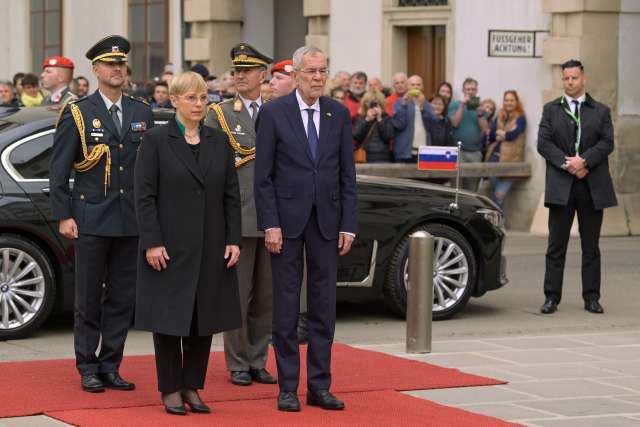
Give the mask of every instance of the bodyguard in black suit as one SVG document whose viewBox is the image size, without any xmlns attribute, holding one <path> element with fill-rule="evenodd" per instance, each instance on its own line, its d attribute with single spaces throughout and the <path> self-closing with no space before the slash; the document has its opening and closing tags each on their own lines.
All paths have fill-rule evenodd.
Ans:
<svg viewBox="0 0 640 427">
<path fill-rule="evenodd" d="M 582 64 L 574 59 L 562 64 L 563 83 L 565 95 L 545 105 L 538 133 L 538 152 L 547 160 L 545 206 L 549 207 L 549 236 L 544 284 L 545 302 L 541 309 L 542 314 L 554 313 L 561 299 L 563 275 L 566 253 L 572 223 L 577 212 L 582 249 L 582 293 L 586 310 L 595 313 L 602 313 L 603 309 L 599 302 L 601 278 L 599 240 L 604 208 L 615 206 L 617 202 L 608 165 L 608 157 L 614 148 L 612 123 L 609 108 L 593 99 L 585 90 L 586 81 Z"/>
<path fill-rule="evenodd" d="M 133 319 L 135 296 L 137 233 L 133 194 L 133 171 L 136 154 L 143 132 L 151 127 L 153 122 L 151 109 L 143 103 L 122 94 L 121 86 L 124 82 L 129 42 L 120 36 L 110 36 L 100 41 L 85 54 L 93 62 L 93 70 L 98 80 L 99 88 L 94 94 L 69 104 L 63 110 L 55 136 L 50 168 L 50 193 L 53 216 L 58 222 L 61 235 L 75 240 L 75 303 L 74 342 L 77 368 L 82 377 L 81 387 L 88 392 L 101 392 L 106 387 L 131 391 L 135 385 L 122 379 L 118 373 L 128 329 Z M 75 172 L 73 190 L 69 186 L 71 172 Z M 100 352 L 96 354 L 100 342 Z"/>
<path fill-rule="evenodd" d="M 295 52 L 293 58 L 297 90 L 290 94 L 265 104 L 258 118 L 257 129 L 255 179 L 255 196 L 259 229 L 265 230 L 265 243 L 271 255 L 273 282 L 273 343 L 276 355 L 280 392 L 277 408 L 286 411 L 300 411 L 297 395 L 300 368 L 297 329 L 300 293 L 303 271 L 303 248 L 306 252 L 308 274 L 308 324 L 309 332 L 307 366 L 307 403 L 329 409 L 343 409 L 345 405 L 329 392 L 331 382 L 330 363 L 335 324 L 335 305 L 338 257 L 349 251 L 356 232 L 356 190 L 351 127 L 348 110 L 336 101 L 322 95 L 327 75 L 326 57 L 318 48 L 302 47 Z"/>
</svg>

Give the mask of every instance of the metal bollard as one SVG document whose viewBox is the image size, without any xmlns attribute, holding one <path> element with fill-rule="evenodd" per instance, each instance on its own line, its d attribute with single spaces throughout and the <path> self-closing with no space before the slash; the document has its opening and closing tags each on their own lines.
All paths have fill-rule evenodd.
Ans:
<svg viewBox="0 0 640 427">
<path fill-rule="evenodd" d="M 417 231 L 410 236 L 409 267 L 409 286 L 407 298 L 407 307 L 406 322 L 407 326 L 406 353 L 431 353 L 432 331 L 433 280 L 433 237 L 425 231 Z"/>
</svg>

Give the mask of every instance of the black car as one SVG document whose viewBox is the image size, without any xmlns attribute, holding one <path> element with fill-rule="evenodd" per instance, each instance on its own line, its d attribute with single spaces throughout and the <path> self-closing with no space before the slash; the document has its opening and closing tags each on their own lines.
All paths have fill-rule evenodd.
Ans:
<svg viewBox="0 0 640 427">
<path fill-rule="evenodd" d="M 426 230 L 434 236 L 434 290 L 433 313 L 435 319 L 448 318 L 461 310 L 471 296 L 478 297 L 507 283 L 502 249 L 505 236 L 502 213 L 488 198 L 460 191 L 458 209 L 451 210 L 450 205 L 454 200 L 454 191 L 450 188 L 416 181 L 363 176 L 358 176 L 358 204 L 359 226 L 358 236 L 350 253 L 341 259 L 338 280 L 338 297 L 368 294 L 383 297 L 393 311 L 400 315 L 405 313 L 407 296 L 409 235 L 416 230 Z M 73 306 L 73 249 L 70 241 L 57 234 L 57 223 L 52 220 L 48 197 L 48 170 L 57 112 L 55 108 L 39 107 L 26 109 L 0 109 L 0 339 L 13 339 L 33 334 L 53 312 L 69 312 Z M 167 121 L 173 114 L 167 110 L 154 111 L 157 125 Z"/>
</svg>

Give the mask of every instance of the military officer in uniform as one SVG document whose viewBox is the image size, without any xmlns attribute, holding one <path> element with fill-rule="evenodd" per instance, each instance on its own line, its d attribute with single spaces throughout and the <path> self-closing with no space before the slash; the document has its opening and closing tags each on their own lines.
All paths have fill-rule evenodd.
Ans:
<svg viewBox="0 0 640 427">
<path fill-rule="evenodd" d="M 239 329 L 224 332 L 224 343 L 226 364 L 231 376 L 231 382 L 236 385 L 250 385 L 253 381 L 269 384 L 275 384 L 276 380 L 265 368 L 271 332 L 272 316 L 272 293 L 270 259 L 264 243 L 264 234 L 258 231 L 253 193 L 255 146 L 255 124 L 262 102 L 260 94 L 261 84 L 266 79 L 267 66 L 273 61 L 246 43 L 240 43 L 232 48 L 230 53 L 234 69 L 234 84 L 237 90 L 237 96 L 220 103 L 211 105 L 205 123 L 226 133 L 236 154 L 236 165 L 240 186 L 242 206 L 242 258 L 237 265 L 243 326 Z"/>
<path fill-rule="evenodd" d="M 43 105 L 51 105 L 58 104 L 63 105 L 72 100 L 77 99 L 76 95 L 71 92 L 69 86 L 73 78 L 74 64 L 72 60 L 63 56 L 50 56 L 43 61 L 42 68 L 43 70 L 40 76 L 42 87 L 51 93 L 43 101 Z"/>
<path fill-rule="evenodd" d="M 128 329 L 132 323 L 134 311 L 138 238 L 133 193 L 134 163 L 143 132 L 153 125 L 152 111 L 149 106 L 122 93 L 125 77 L 130 42 L 121 36 L 109 36 L 99 41 L 87 51 L 86 56 L 92 63 L 93 72 L 98 80 L 98 90 L 91 95 L 68 104 L 63 108 L 55 135 L 50 168 L 50 194 L 53 217 L 59 221 L 59 231 L 64 237 L 75 240 L 75 282 L 74 343 L 77 368 L 81 376 L 82 389 L 89 392 L 101 392 L 108 388 L 123 390 L 133 390 L 135 386 L 120 377 L 119 370 Z M 73 190 L 69 186 L 69 178 L 75 170 Z"/>
</svg>

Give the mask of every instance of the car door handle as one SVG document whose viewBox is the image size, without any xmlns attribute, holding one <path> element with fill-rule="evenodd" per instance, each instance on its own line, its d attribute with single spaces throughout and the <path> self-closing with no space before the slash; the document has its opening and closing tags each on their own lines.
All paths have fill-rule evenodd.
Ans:
<svg viewBox="0 0 640 427">
<path fill-rule="evenodd" d="M 50 188 L 48 187 L 46 187 L 41 189 L 42 193 L 43 193 L 48 196 L 50 192 Z"/>
</svg>

